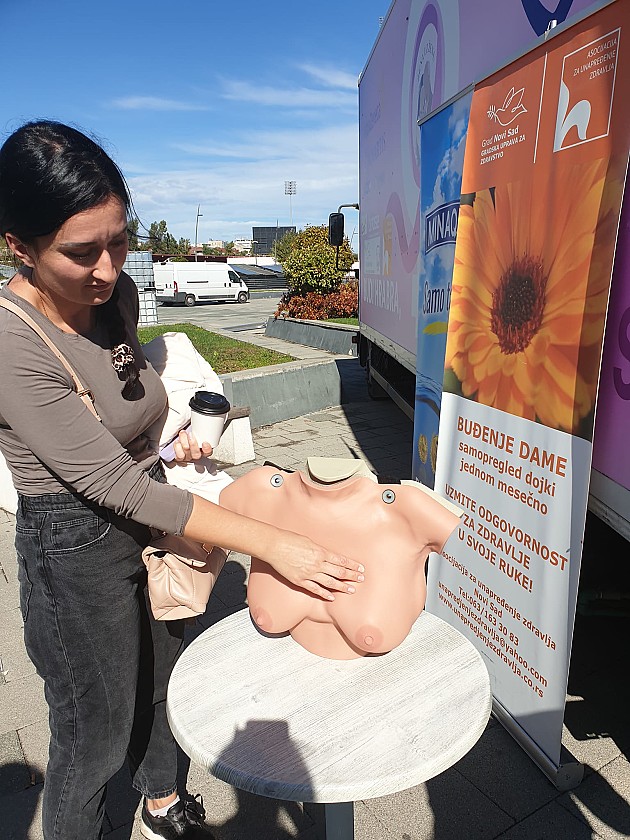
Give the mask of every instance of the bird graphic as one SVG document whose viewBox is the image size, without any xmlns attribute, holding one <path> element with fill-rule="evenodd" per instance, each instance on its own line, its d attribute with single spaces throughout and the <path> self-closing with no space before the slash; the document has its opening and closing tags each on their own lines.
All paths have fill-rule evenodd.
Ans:
<svg viewBox="0 0 630 840">
<path fill-rule="evenodd" d="M 512 87 L 505 98 L 503 105 L 498 109 L 492 104 L 487 112 L 488 117 L 495 120 L 502 126 L 508 126 L 522 114 L 528 111 L 522 104 L 522 99 L 524 92 L 524 87 L 517 91 Z"/>
</svg>

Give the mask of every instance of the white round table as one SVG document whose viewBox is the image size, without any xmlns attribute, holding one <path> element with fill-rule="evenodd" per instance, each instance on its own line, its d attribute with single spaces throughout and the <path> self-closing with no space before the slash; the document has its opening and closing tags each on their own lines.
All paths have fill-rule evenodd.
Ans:
<svg viewBox="0 0 630 840">
<path fill-rule="evenodd" d="M 217 777 L 242 790 L 269 797 L 293 801 L 326 803 L 327 840 L 345 840 L 353 837 L 353 801 L 376 798 L 420 784 L 446 770 L 470 750 L 485 729 L 491 710 L 491 694 L 487 670 L 478 652 L 465 637 L 441 619 L 423 612 L 404 643 L 388 654 L 345 661 L 325 660 L 301 648 L 291 637 L 267 638 L 256 630 L 246 609 L 231 615 L 205 631 L 186 649 L 172 673 L 166 708 L 173 734 L 188 757 Z"/>
</svg>

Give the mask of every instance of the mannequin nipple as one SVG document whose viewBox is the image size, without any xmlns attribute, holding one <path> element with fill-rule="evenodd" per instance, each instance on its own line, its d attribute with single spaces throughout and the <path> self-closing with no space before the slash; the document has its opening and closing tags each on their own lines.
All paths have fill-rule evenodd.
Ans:
<svg viewBox="0 0 630 840">
<path fill-rule="evenodd" d="M 383 634 L 376 626 L 365 625 L 357 629 L 354 639 L 355 645 L 361 650 L 368 652 L 374 650 L 378 651 L 383 643 Z"/>
<path fill-rule="evenodd" d="M 267 610 L 258 607 L 254 610 L 250 610 L 253 619 L 257 627 L 264 632 L 269 633 L 273 632 L 273 619 Z"/>
</svg>

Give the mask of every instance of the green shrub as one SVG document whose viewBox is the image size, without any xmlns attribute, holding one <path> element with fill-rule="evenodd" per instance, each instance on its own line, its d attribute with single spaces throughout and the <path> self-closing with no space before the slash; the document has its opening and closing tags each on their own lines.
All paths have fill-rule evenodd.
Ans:
<svg viewBox="0 0 630 840">
<path fill-rule="evenodd" d="M 336 265 L 336 249 L 328 244 L 328 230 L 326 226 L 310 226 L 296 234 L 292 241 L 290 250 L 285 259 L 281 261 L 290 295 L 306 296 L 310 292 L 325 294 L 336 291 L 340 287 L 344 275 L 350 268 L 354 260 L 354 256 L 346 239 L 339 250 L 338 268 Z"/>
</svg>

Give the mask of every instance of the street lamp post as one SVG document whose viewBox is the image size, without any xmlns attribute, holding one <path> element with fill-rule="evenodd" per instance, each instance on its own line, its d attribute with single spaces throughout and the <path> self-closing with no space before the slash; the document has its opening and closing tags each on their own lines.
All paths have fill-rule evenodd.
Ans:
<svg viewBox="0 0 630 840">
<path fill-rule="evenodd" d="M 198 258 L 197 248 L 198 238 L 198 219 L 204 215 L 199 212 L 200 208 L 200 205 L 198 205 L 196 217 L 195 232 L 195 262 Z"/>
<path fill-rule="evenodd" d="M 291 197 L 296 194 L 296 181 L 292 180 L 290 181 L 285 181 L 285 194 L 289 195 L 290 209 L 290 224 L 292 227 L 292 201 Z"/>
</svg>

